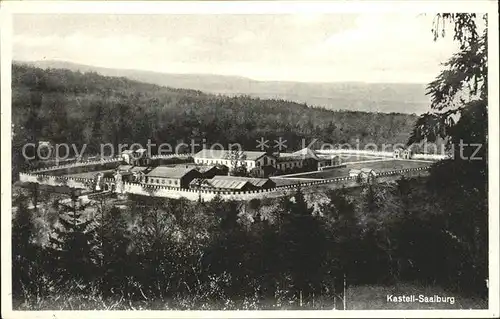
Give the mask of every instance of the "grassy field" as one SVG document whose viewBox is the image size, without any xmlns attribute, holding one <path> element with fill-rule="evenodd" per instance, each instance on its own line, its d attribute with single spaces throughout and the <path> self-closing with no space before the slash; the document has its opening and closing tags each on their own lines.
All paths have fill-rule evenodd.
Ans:
<svg viewBox="0 0 500 319">
<path fill-rule="evenodd" d="M 351 164 L 347 163 L 345 168 L 338 168 L 321 171 L 317 171 L 298 175 L 294 176 L 290 176 L 291 181 L 295 178 L 308 179 L 306 178 L 315 179 L 326 179 L 340 177 L 344 177 L 349 176 L 349 170 L 352 169 L 370 168 L 380 172 L 401 169 L 424 167 L 428 166 L 432 163 L 425 162 L 406 160 L 395 160 L 389 159 L 389 160 L 361 163 L 355 163 Z"/>
<path fill-rule="evenodd" d="M 370 161 L 382 159 L 389 159 L 386 157 L 373 156 L 353 155 L 349 155 L 345 154 L 347 155 L 339 155 L 342 164 L 346 163 L 357 162 Z"/>
<path fill-rule="evenodd" d="M 375 162 L 363 163 L 347 164 L 347 168 L 352 169 L 370 168 L 375 170 L 382 171 L 388 171 L 392 170 L 413 168 L 424 167 L 431 165 L 433 163 L 426 162 L 406 160 L 389 160 L 385 161 L 379 161 Z"/>
<path fill-rule="evenodd" d="M 334 169 L 327 170 L 321 171 L 317 171 L 299 175 L 294 177 L 301 178 L 322 179 L 334 178 L 339 177 L 344 177 L 349 175 L 349 168 L 336 168 Z M 293 179 L 293 176 L 289 178 Z"/>
</svg>

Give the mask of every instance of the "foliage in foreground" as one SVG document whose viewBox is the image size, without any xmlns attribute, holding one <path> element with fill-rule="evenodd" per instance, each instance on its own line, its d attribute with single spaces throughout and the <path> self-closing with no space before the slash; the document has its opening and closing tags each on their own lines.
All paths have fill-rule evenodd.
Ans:
<svg viewBox="0 0 500 319">
<path fill-rule="evenodd" d="M 14 220 L 16 239 L 13 249 L 13 288 L 15 307 L 26 309 L 96 309 L 144 309 L 148 308 L 171 309 L 343 309 L 344 276 L 348 288 L 369 284 L 388 285 L 403 281 L 417 281 L 423 284 L 441 285 L 462 293 L 485 295 L 484 285 L 471 284 L 469 278 L 486 278 L 487 271 L 476 264 L 478 259 L 465 254 L 452 235 L 456 230 L 442 219 L 446 206 L 429 192 L 423 181 L 403 179 L 393 184 L 368 184 L 353 191 L 335 190 L 322 195 L 321 204 L 313 206 L 301 189 L 291 196 L 277 200 L 254 200 L 247 203 L 216 200 L 208 202 L 191 202 L 183 200 L 158 200 L 136 197 L 125 211 L 105 204 L 89 229 L 68 226 L 57 231 L 66 233 L 56 245 L 41 246 L 31 242 L 31 222 L 26 208 L 20 205 Z M 57 207 L 62 219 L 70 213 Z M 89 226 L 84 220 L 73 223 Z M 76 265 L 84 265 L 91 273 Z M 72 254 L 60 253 L 69 250 Z"/>
</svg>

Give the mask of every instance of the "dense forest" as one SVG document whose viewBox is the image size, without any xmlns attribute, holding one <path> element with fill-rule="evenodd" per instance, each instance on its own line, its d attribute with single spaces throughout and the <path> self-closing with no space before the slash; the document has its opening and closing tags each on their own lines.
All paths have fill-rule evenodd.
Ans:
<svg viewBox="0 0 500 319">
<path fill-rule="evenodd" d="M 112 205 L 109 199 L 101 200 L 89 218 L 86 206 L 56 201 L 44 207 L 40 206 L 35 214 L 25 206 L 26 200 L 21 193 L 15 199 L 17 210 L 13 223 L 13 286 L 14 308 L 22 309 L 343 309 L 344 285 L 348 288 L 364 285 L 379 285 L 388 287 L 371 296 L 374 302 L 385 304 L 386 293 L 392 293 L 390 286 L 399 282 L 413 282 L 423 286 L 444 287 L 460 300 L 456 305 L 430 305 L 440 307 L 464 307 L 467 294 L 485 296 L 486 265 L 481 257 L 473 255 L 468 245 L 457 240 L 455 234 L 473 229 L 472 224 L 449 223 L 454 220 L 449 204 L 424 180 L 402 179 L 388 184 L 364 184 L 359 189 L 334 191 L 315 194 L 314 199 L 304 196 L 300 189 L 281 199 L 265 199 L 246 202 L 221 201 L 199 202 L 131 197 L 128 207 L 120 209 Z M 356 306 L 355 300 L 349 300 L 346 306 L 350 309 Z"/>
<path fill-rule="evenodd" d="M 226 148 L 229 143 L 240 143 L 246 150 L 254 150 L 260 137 L 270 140 L 269 147 L 273 147 L 272 141 L 278 137 L 285 139 L 289 150 L 301 149 L 303 137 L 307 145 L 317 138 L 319 147 L 321 142 L 336 144 L 350 143 L 354 147 L 374 143 L 378 146 L 384 144 L 405 143 L 417 118 L 413 115 L 338 111 L 333 111 L 280 100 L 264 100 L 247 97 L 231 97 L 211 95 L 196 91 L 167 88 L 133 81 L 123 78 L 101 76 L 96 73 L 83 73 L 60 69 L 45 70 L 28 66 L 14 64 L 12 72 L 12 116 L 14 127 L 13 154 L 20 155 L 20 148 L 27 142 L 45 141 L 78 145 L 78 150 L 86 143 L 86 154 L 99 153 L 101 143 L 111 143 L 115 145 L 139 143 L 145 146 L 149 138 L 154 144 L 169 143 L 174 147 L 182 142 L 191 144 L 191 139 L 201 144 L 206 140 L 206 144 L 220 143 Z M 17 156 L 13 163 L 17 165 L 21 162 Z"/>
</svg>

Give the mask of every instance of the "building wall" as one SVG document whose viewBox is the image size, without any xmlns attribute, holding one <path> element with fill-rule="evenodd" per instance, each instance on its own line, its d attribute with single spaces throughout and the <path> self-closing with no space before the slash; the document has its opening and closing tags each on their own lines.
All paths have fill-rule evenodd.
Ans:
<svg viewBox="0 0 500 319">
<path fill-rule="evenodd" d="M 393 154 L 393 158 L 407 159 L 411 159 L 412 158 L 412 154 L 410 150 L 395 150 Z"/>
<path fill-rule="evenodd" d="M 19 173 L 19 182 L 28 182 L 35 183 L 52 186 L 66 186 L 72 188 L 85 189 L 89 189 L 92 187 L 88 186 L 93 182 L 93 179 L 85 178 L 71 178 L 62 176 L 38 175 L 27 173 Z"/>
<path fill-rule="evenodd" d="M 332 159 L 328 160 L 322 160 L 318 161 L 318 169 L 325 167 L 326 167 L 330 166 L 335 165 Z"/>
<path fill-rule="evenodd" d="M 282 170 L 282 171 L 286 169 L 301 168 L 303 167 L 303 161 L 299 159 L 296 159 L 292 160 L 283 160 L 277 161 L 276 166 L 277 169 Z"/>
<path fill-rule="evenodd" d="M 231 167 L 231 160 L 227 159 L 220 159 L 204 158 L 200 158 L 196 157 L 195 156 L 194 161 L 196 164 L 207 165 L 224 165 L 228 167 Z"/>
<path fill-rule="evenodd" d="M 181 187 L 181 180 L 177 178 L 156 177 L 154 176 L 147 176 L 146 178 L 146 182 L 147 184 L 156 185 L 166 186 L 175 187 Z"/>
<path fill-rule="evenodd" d="M 268 165 L 274 166 L 276 161 L 275 159 L 269 156 L 265 155 L 260 158 L 256 160 L 247 160 L 241 161 L 246 165 L 247 171 L 249 171 L 257 167 L 257 168 Z M 194 157 L 195 164 L 208 165 L 218 165 L 216 164 L 224 165 L 230 168 L 232 167 L 232 161 L 229 159 L 218 159 L 206 158 Z"/>
<path fill-rule="evenodd" d="M 180 190 L 163 188 L 159 187 L 149 192 L 145 191 L 144 187 L 139 184 L 131 183 L 125 183 L 125 192 L 149 196 L 175 198 L 179 198 L 183 197 L 192 200 L 197 200 L 201 197 L 204 200 L 210 200 L 219 195 L 222 199 L 229 200 L 249 200 L 255 198 L 274 198 L 292 194 L 298 185 L 290 185 L 278 187 L 268 190 L 263 189 L 259 190 L 244 192 L 220 191 L 189 189 L 182 189 Z M 341 177 L 331 181 L 327 180 L 302 183 L 302 190 L 306 193 L 315 193 L 323 189 L 335 189 L 345 187 L 359 187 L 357 177 Z M 428 176 L 428 168 L 419 168 L 398 170 L 387 172 L 383 172 L 377 175 L 377 182 L 385 182 L 399 179 L 401 175 L 412 177 L 419 176 Z"/>
<path fill-rule="evenodd" d="M 204 200 L 210 200 L 219 194 L 223 199 L 248 200 L 255 198 L 264 198 L 279 197 L 288 194 L 292 194 L 297 186 L 293 185 L 280 186 L 269 190 L 259 190 L 246 192 L 236 192 L 226 191 L 220 192 L 204 190 L 184 189 L 180 189 L 172 187 L 165 187 L 161 185 L 147 185 L 135 183 L 129 183 L 125 182 L 123 185 L 123 193 L 128 193 L 149 196 L 172 198 L 179 198 L 183 197 L 192 200 L 197 200 L 201 197 Z M 56 176 L 44 176 L 27 173 L 20 173 L 19 178 L 21 182 L 32 182 L 47 185 L 51 185 L 55 186 L 62 185 L 74 188 L 85 188 L 90 189 L 88 184 L 93 181 L 92 179 L 76 178 L 60 178 Z M 355 187 L 360 186 L 355 177 L 342 177 L 331 180 L 326 180 L 302 183 L 302 189 L 306 192 L 317 192 L 319 188 L 323 188 L 330 189 L 346 187 Z M 427 167 L 407 169 L 383 172 L 377 175 L 377 182 L 384 182 L 399 179 L 402 174 L 409 177 L 424 176 L 428 176 L 429 172 Z M 106 178 L 104 182 L 113 182 L 112 180 L 106 181 Z M 151 188 L 146 191 L 146 187 Z"/>
<path fill-rule="evenodd" d="M 266 155 L 263 156 L 255 161 L 255 165 L 258 167 L 269 166 L 274 166 L 276 165 L 276 161 L 273 157 Z"/>
<path fill-rule="evenodd" d="M 121 157 L 125 163 L 130 164 L 131 164 L 132 160 L 131 155 L 127 153 L 123 154 L 121 154 Z"/>
</svg>

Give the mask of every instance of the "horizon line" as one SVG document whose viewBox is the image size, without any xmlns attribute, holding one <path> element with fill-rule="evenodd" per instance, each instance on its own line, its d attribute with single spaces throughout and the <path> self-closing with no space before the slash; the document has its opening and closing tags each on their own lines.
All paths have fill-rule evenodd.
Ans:
<svg viewBox="0 0 500 319">
<path fill-rule="evenodd" d="M 133 71 L 146 72 L 161 75 L 175 75 L 198 76 L 214 76 L 230 78 L 238 78 L 255 82 L 268 83 L 290 83 L 313 84 L 338 84 L 342 83 L 375 84 L 401 84 L 428 85 L 429 82 L 412 82 L 382 81 L 378 82 L 374 81 L 358 80 L 320 81 L 287 80 L 273 79 L 265 80 L 237 74 L 204 73 L 200 73 L 178 72 L 174 73 L 155 71 L 147 69 L 131 68 L 117 68 L 106 66 L 86 64 L 67 60 L 50 59 L 46 60 L 22 60 L 13 58 L 11 62 L 13 63 L 25 63 L 25 64 L 41 62 L 51 62 L 73 64 L 71 65 L 77 66 L 98 68 L 110 70 Z M 63 67 L 57 67 L 57 69 L 66 69 Z M 42 67 L 34 65 L 36 67 Z M 121 75 L 119 75 L 125 77 L 127 76 Z M 97 71 L 93 71 L 98 73 Z"/>
</svg>

